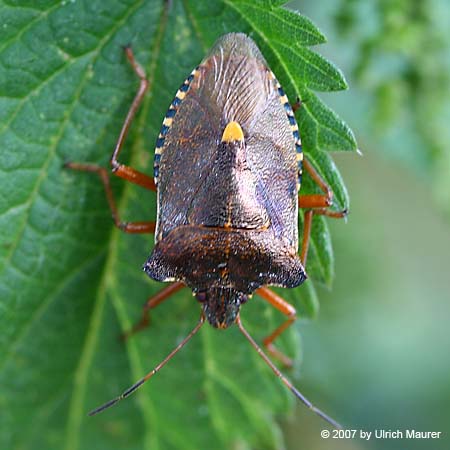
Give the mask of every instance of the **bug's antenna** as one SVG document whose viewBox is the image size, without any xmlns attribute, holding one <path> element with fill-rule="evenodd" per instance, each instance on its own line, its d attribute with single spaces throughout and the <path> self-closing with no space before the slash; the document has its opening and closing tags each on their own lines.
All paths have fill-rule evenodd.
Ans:
<svg viewBox="0 0 450 450">
<path fill-rule="evenodd" d="M 119 396 L 109 401 L 97 408 L 89 412 L 88 415 L 91 416 L 95 415 L 114 405 L 121 400 L 129 396 L 147 381 L 164 366 L 197 332 L 201 327 L 205 320 L 203 312 L 198 323 L 195 327 L 183 341 L 175 347 L 163 361 L 158 364 L 155 368 L 133 385 L 126 390 Z"/>
<path fill-rule="evenodd" d="M 306 397 L 295 388 L 292 384 L 280 371 L 272 362 L 244 328 L 238 315 L 236 319 L 236 323 L 242 333 L 259 354 L 259 355 L 267 364 L 270 367 L 277 377 L 279 377 L 284 384 L 292 391 L 294 395 L 316 414 L 333 426 L 334 428 L 338 429 L 342 429 L 341 425 L 312 404 Z"/>
</svg>

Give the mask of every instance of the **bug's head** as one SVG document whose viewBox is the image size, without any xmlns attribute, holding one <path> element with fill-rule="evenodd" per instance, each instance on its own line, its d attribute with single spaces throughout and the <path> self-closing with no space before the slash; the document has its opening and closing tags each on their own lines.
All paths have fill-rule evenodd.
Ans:
<svg viewBox="0 0 450 450">
<path fill-rule="evenodd" d="M 197 299 L 201 304 L 205 315 L 209 323 L 216 328 L 226 328 L 234 323 L 239 312 L 241 304 L 245 303 L 249 296 L 232 288 L 224 287 L 212 287 L 210 288 L 196 291 L 195 295 Z"/>
</svg>

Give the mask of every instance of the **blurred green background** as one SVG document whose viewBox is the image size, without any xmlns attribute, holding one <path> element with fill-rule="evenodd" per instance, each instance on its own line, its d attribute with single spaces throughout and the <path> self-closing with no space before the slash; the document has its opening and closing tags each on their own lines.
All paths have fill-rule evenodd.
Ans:
<svg viewBox="0 0 450 450">
<path fill-rule="evenodd" d="M 446 1 L 359 1 L 343 0 L 330 2 L 303 1 L 290 3 L 313 20 L 329 39 L 327 45 L 320 47 L 320 52 L 338 65 L 346 75 L 351 91 L 323 96 L 331 107 L 350 124 L 356 134 L 363 157 L 337 153 L 335 160 L 342 172 L 351 196 L 351 212 L 347 224 L 330 221 L 336 260 L 336 276 L 332 291 L 320 291 L 321 309 L 318 320 L 301 324 L 304 351 L 300 387 L 323 409 L 337 417 L 350 429 L 443 431 L 443 436 L 440 440 L 370 439 L 369 443 L 358 439 L 349 440 L 323 439 L 319 436 L 322 424 L 300 406 L 293 417 L 282 422 L 290 449 L 450 449 L 450 360 L 449 356 L 450 280 L 449 186 L 450 182 L 450 98 L 449 94 L 450 36 L 450 8 Z"/>
</svg>

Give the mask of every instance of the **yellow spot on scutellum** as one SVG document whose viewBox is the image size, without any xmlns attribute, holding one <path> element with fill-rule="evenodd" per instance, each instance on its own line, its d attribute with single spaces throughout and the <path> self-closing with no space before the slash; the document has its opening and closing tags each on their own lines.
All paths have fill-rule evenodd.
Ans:
<svg viewBox="0 0 450 450">
<path fill-rule="evenodd" d="M 244 135 L 241 127 L 238 122 L 232 121 L 227 124 L 223 133 L 222 138 L 222 142 L 244 141 Z"/>
</svg>

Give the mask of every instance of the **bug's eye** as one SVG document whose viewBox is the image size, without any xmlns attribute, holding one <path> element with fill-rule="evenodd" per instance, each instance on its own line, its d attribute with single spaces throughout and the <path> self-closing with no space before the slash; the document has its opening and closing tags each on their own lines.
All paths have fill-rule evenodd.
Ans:
<svg viewBox="0 0 450 450">
<path fill-rule="evenodd" d="M 199 291 L 196 293 L 196 297 L 199 302 L 205 302 L 207 298 L 207 294 L 206 291 Z"/>
</svg>

